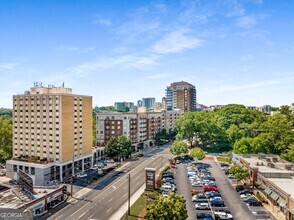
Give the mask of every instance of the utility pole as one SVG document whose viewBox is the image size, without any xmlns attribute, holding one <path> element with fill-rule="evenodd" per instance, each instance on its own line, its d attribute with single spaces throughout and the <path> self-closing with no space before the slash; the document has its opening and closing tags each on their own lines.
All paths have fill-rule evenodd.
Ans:
<svg viewBox="0 0 294 220">
<path fill-rule="evenodd" d="M 74 170 L 74 160 L 75 156 L 73 154 L 72 165 L 72 169 L 71 182 L 71 198 L 73 195 L 73 184 Z"/>
<path fill-rule="evenodd" d="M 131 177 L 129 172 L 128 179 L 128 214 L 130 217 L 131 212 L 130 214 L 130 198 L 131 194 L 130 187 Z"/>
</svg>

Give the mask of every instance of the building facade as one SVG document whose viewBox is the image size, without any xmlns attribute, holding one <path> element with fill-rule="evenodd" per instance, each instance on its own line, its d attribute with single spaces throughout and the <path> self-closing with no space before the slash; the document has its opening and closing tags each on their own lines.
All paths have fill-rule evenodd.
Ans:
<svg viewBox="0 0 294 220">
<path fill-rule="evenodd" d="M 146 111 L 146 108 L 142 108 L 139 112 L 135 113 L 127 113 L 111 112 L 97 113 L 96 118 L 96 134 L 97 146 L 105 146 L 112 137 L 117 138 L 122 135 L 123 135 L 131 139 L 133 151 L 137 151 L 146 147 L 150 147 L 154 145 L 155 141 L 155 136 L 161 129 L 165 128 L 169 132 L 175 128 L 175 121 L 183 114 L 183 110 L 177 110 L 169 111 L 165 110 L 156 112 L 154 111 Z"/>
<path fill-rule="evenodd" d="M 36 84 L 30 90 L 21 95 L 17 95 L 13 96 L 13 158 L 7 161 L 7 176 L 13 179 L 17 179 L 18 171 L 21 170 L 30 175 L 34 181 L 34 185 L 44 185 L 49 184 L 53 181 L 61 181 L 75 171 L 76 168 L 83 170 L 91 167 L 92 159 L 92 96 L 72 95 L 72 89 L 68 88 L 51 86 L 45 87 Z M 71 166 L 74 159 L 74 167 Z"/>
<path fill-rule="evenodd" d="M 183 81 L 181 82 L 177 82 L 171 83 L 171 85 L 166 88 L 166 109 L 169 110 L 176 109 L 180 109 L 185 111 L 195 111 L 196 109 L 196 90 L 195 86 L 189 83 Z"/>
<path fill-rule="evenodd" d="M 250 183 L 252 187 L 257 187 L 264 196 L 269 201 L 271 205 L 276 207 L 281 212 L 284 214 L 287 220 L 293 220 L 294 218 L 294 176 L 294 164 L 288 162 L 280 158 L 279 156 L 270 154 L 236 154 L 232 153 L 232 160 L 234 163 L 242 165 L 245 168 L 249 170 L 250 176 Z"/>
</svg>

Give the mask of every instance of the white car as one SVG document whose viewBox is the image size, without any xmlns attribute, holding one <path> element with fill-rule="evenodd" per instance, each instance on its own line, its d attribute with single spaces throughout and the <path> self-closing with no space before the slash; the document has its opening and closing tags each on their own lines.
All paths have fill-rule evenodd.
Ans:
<svg viewBox="0 0 294 220">
<path fill-rule="evenodd" d="M 195 206 L 196 210 L 209 210 L 210 208 L 209 209 L 209 204 L 207 203 L 197 203 Z"/>
<path fill-rule="evenodd" d="M 202 187 L 203 185 L 201 181 L 192 181 L 191 184 L 191 186 L 198 187 Z"/>
<path fill-rule="evenodd" d="M 216 212 L 218 211 L 214 212 L 214 215 L 218 217 L 218 219 L 225 220 L 229 220 L 233 219 L 233 216 L 231 214 L 223 212 Z"/>
<path fill-rule="evenodd" d="M 85 174 L 77 174 L 76 177 L 83 178 L 83 177 L 87 177 L 87 174 L 83 173 Z"/>
</svg>

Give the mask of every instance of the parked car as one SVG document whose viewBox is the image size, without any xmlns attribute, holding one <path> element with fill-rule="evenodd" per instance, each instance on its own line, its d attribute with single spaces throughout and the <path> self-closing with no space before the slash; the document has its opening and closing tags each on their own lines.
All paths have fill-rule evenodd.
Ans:
<svg viewBox="0 0 294 220">
<path fill-rule="evenodd" d="M 237 192 L 244 190 L 246 188 L 242 185 L 237 185 L 235 188 Z"/>
<path fill-rule="evenodd" d="M 214 211 L 214 214 L 216 218 L 216 219 L 223 220 L 233 220 L 233 216 L 230 214 L 229 213 L 216 211 L 215 213 Z"/>
<path fill-rule="evenodd" d="M 164 197 L 168 197 L 169 192 L 165 191 L 163 191 L 162 194 Z"/>
<path fill-rule="evenodd" d="M 208 218 L 213 219 L 212 215 L 211 214 L 203 213 L 198 213 L 196 214 L 197 220 L 207 220 Z"/>
<path fill-rule="evenodd" d="M 245 194 L 253 194 L 253 192 L 246 189 L 242 190 L 238 192 L 240 195 Z"/>
<path fill-rule="evenodd" d="M 207 201 L 207 197 L 203 194 L 196 194 L 198 195 L 194 195 L 192 198 L 192 202 L 200 202 Z"/>
<path fill-rule="evenodd" d="M 107 161 L 106 159 L 106 163 L 114 163 L 116 162 L 112 159 L 108 159 Z"/>
<path fill-rule="evenodd" d="M 83 173 L 79 174 L 77 174 L 76 177 L 80 178 L 87 177 L 87 174 Z"/>
<path fill-rule="evenodd" d="M 245 203 L 250 206 L 262 206 L 262 203 L 256 200 L 257 199 L 250 198 L 243 201 L 245 202 Z"/>
<path fill-rule="evenodd" d="M 192 183 L 191 181 L 191 186 L 196 187 L 202 187 L 203 185 L 204 184 L 200 181 L 193 181 Z"/>
<path fill-rule="evenodd" d="M 205 194 L 207 198 L 211 198 L 219 196 L 220 196 L 222 195 L 218 192 L 212 191 L 208 192 L 205 193 Z"/>
<path fill-rule="evenodd" d="M 215 196 L 215 197 L 209 199 L 210 201 L 215 200 L 219 200 L 223 201 L 223 198 L 219 196 Z"/>
<path fill-rule="evenodd" d="M 218 192 L 218 188 L 214 186 L 204 186 L 204 192 L 213 191 L 214 191 Z"/>
<path fill-rule="evenodd" d="M 234 175 L 233 174 L 229 174 L 228 177 L 230 179 L 234 179 Z"/>
<path fill-rule="evenodd" d="M 207 203 L 197 203 L 195 206 L 196 210 L 209 210 L 210 208 L 209 209 L 209 204 Z"/>
<path fill-rule="evenodd" d="M 216 199 L 212 200 L 211 201 L 211 206 L 220 207 L 225 207 L 225 205 L 224 201 Z"/>
</svg>

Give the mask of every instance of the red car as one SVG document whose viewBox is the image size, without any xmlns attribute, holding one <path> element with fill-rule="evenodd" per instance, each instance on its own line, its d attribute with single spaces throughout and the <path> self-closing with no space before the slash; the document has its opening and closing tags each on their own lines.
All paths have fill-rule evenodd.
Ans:
<svg viewBox="0 0 294 220">
<path fill-rule="evenodd" d="M 216 186 L 212 186 L 210 185 L 208 186 L 204 186 L 204 192 L 206 192 L 213 191 L 218 192 L 218 188 Z"/>
</svg>

